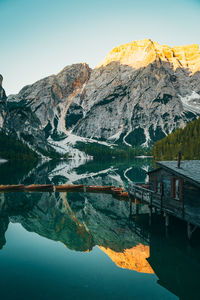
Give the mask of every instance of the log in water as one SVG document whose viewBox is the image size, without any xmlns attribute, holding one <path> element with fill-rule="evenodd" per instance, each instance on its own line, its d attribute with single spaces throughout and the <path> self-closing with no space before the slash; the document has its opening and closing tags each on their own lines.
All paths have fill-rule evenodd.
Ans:
<svg viewBox="0 0 200 300">
<path fill-rule="evenodd" d="M 66 184 L 54 186 L 53 184 L 34 184 L 26 186 L 22 185 L 24 184 L 20 184 L 18 185 L 0 185 L 0 191 L 4 192 L 7 191 L 16 191 L 41 192 L 50 192 L 54 191 L 61 192 L 67 192 L 65 191 L 72 192 L 79 192 L 100 193 L 110 193 L 115 196 L 119 197 L 128 198 L 129 196 L 128 192 L 125 191 L 122 187 L 106 186 L 86 186 L 82 184 Z"/>
<path fill-rule="evenodd" d="M 82 191 L 83 193 L 84 189 L 84 185 L 82 184 L 78 185 L 68 184 L 65 184 L 61 185 L 55 186 L 56 191 L 60 191 L 58 192 L 65 191 Z"/>
<path fill-rule="evenodd" d="M 53 191 L 54 187 L 53 184 L 44 184 L 38 185 L 32 184 L 34 185 L 25 186 L 25 190 L 30 191 Z"/>
<path fill-rule="evenodd" d="M 23 184 L 22 184 L 18 185 L 0 185 L 0 191 L 20 191 L 18 190 L 23 191 L 25 187 Z"/>
</svg>

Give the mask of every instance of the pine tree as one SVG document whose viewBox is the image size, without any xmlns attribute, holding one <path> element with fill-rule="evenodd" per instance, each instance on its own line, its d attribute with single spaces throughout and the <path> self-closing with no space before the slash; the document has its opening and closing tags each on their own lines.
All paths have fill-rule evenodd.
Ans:
<svg viewBox="0 0 200 300">
<path fill-rule="evenodd" d="M 186 127 L 182 129 L 180 128 L 163 139 L 155 143 L 153 149 L 153 155 L 156 160 L 172 160 L 176 159 L 179 151 L 181 150 L 182 152 L 182 158 L 185 159 L 200 159 L 200 118 L 194 121 L 193 121 L 186 125 Z"/>
</svg>

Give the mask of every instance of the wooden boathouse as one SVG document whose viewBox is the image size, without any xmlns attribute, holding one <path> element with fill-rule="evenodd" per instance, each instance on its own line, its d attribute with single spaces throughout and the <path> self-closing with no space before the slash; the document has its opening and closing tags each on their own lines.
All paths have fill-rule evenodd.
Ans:
<svg viewBox="0 0 200 300">
<path fill-rule="evenodd" d="M 197 227 L 200 227 L 200 160 L 181 161 L 179 157 L 178 163 L 175 161 L 161 161 L 157 162 L 157 168 L 149 172 L 148 171 L 149 181 L 147 184 L 130 184 L 129 191 L 130 196 L 141 203 L 145 203 L 149 205 L 151 215 L 153 207 L 159 211 L 164 213 L 166 226 L 169 226 L 169 216 L 173 216 L 187 222 L 187 230 L 188 238 L 190 239 L 192 234 Z"/>
</svg>

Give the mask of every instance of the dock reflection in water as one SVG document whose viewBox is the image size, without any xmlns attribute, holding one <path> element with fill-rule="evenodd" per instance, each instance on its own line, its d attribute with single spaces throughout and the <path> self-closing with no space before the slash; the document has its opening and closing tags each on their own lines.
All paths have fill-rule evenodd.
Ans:
<svg viewBox="0 0 200 300">
<path fill-rule="evenodd" d="M 185 237 L 185 231 L 178 227 L 173 227 L 170 235 L 165 238 L 164 227 L 155 217 L 150 228 L 148 224 L 148 207 L 140 206 L 140 215 L 130 218 L 129 203 L 115 199 L 111 195 L 78 193 L 0 193 L 0 284 L 2 299 L 8 300 L 15 299 L 74 299 L 175 299 L 199 299 L 200 249 L 198 245 L 192 248 Z M 50 183 L 60 184 L 67 182 L 91 185 L 126 185 L 128 179 L 139 181 L 144 181 L 146 166 L 139 165 L 132 167 L 121 164 L 113 166 L 101 165 L 90 163 L 86 165 L 69 167 L 64 164 L 58 167 L 47 164 L 20 176 L 18 181 L 14 177 L 15 183 Z M 55 246 L 49 241 L 58 241 Z M 11 280 L 13 288 L 9 289 Z M 136 212 L 133 205 L 133 216 Z M 62 244 L 66 246 L 60 250 Z M 22 243 L 20 249 L 18 243 Z"/>
</svg>

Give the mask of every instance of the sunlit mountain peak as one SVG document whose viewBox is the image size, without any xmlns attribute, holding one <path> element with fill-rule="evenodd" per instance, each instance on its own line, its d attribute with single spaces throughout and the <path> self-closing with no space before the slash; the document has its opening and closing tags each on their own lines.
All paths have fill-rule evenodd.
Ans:
<svg viewBox="0 0 200 300">
<path fill-rule="evenodd" d="M 133 42 L 118 46 L 112 49 L 101 63 L 97 67 L 105 66 L 112 62 L 118 62 L 121 64 L 130 66 L 136 69 L 144 67 L 155 61 L 162 61 L 171 63 L 176 70 L 179 67 L 186 68 L 193 73 L 200 70 L 200 52 L 198 44 L 194 44 L 190 45 L 182 46 L 171 47 L 167 45 L 162 45 L 149 39 L 145 39 L 143 40 L 133 41 Z"/>
</svg>

